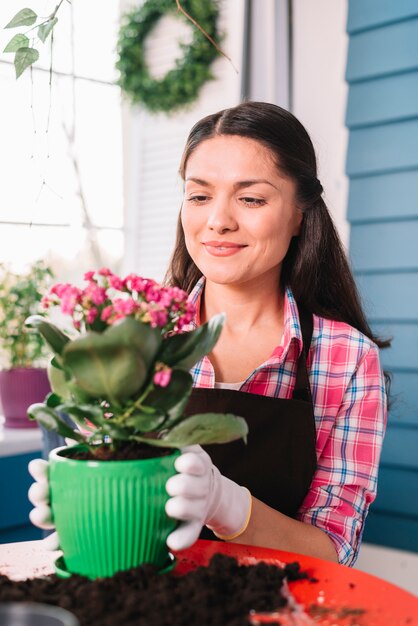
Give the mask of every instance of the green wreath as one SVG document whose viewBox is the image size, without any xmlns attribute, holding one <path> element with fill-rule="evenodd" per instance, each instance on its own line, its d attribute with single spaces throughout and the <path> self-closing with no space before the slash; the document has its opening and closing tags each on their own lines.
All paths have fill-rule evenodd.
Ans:
<svg viewBox="0 0 418 626">
<path fill-rule="evenodd" d="M 218 50 L 203 34 L 198 28 L 194 27 L 193 41 L 189 45 L 181 44 L 183 57 L 177 60 L 175 66 L 160 80 L 152 79 L 145 61 L 144 44 L 146 38 L 161 17 L 178 11 L 175 0 L 145 0 L 142 6 L 126 14 L 120 29 L 118 44 L 118 60 L 116 66 L 120 73 L 118 83 L 124 92 L 128 94 L 133 103 L 140 103 L 151 111 L 172 111 L 194 101 L 197 97 L 200 89 L 205 82 L 213 78 L 209 67 L 218 54 Z M 218 41 L 217 20 L 219 12 L 218 0 L 182 0 L 181 6 L 202 28 L 214 41 Z"/>
</svg>

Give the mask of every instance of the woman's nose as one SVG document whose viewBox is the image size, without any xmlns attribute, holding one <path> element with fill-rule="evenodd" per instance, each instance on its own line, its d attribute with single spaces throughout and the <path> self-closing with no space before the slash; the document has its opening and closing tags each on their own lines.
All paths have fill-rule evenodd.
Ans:
<svg viewBox="0 0 418 626">
<path fill-rule="evenodd" d="M 236 230 L 238 226 L 236 218 L 233 209 L 227 201 L 218 201 L 212 203 L 211 209 L 208 216 L 207 224 L 210 229 L 219 232 L 224 232 L 230 230 Z"/>
</svg>

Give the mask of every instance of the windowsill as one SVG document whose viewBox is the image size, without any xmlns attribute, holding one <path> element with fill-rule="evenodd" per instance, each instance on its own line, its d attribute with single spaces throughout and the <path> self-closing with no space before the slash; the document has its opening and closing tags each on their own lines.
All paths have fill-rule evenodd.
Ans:
<svg viewBox="0 0 418 626">
<path fill-rule="evenodd" d="M 42 450 L 42 434 L 39 428 L 15 429 L 5 428 L 3 424 L 4 418 L 0 415 L 0 457 L 13 456 Z"/>
</svg>

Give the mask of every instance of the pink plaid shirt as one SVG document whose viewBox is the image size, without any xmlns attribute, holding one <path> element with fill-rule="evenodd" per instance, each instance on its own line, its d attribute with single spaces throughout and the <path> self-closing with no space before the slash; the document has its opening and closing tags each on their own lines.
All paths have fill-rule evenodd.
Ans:
<svg viewBox="0 0 418 626">
<path fill-rule="evenodd" d="M 348 565 L 355 563 L 367 512 L 376 495 L 378 467 L 386 423 L 386 399 L 383 373 L 380 365 L 378 348 L 373 342 L 357 330 L 345 323 L 330 320 L 313 315 L 313 334 L 307 362 L 315 414 L 317 467 L 310 489 L 298 513 L 298 520 L 317 526 L 326 532 L 335 545 L 340 563 Z M 267 361 L 261 364 L 242 384 L 240 391 L 280 398 L 290 399 L 294 388 L 298 357 L 302 349 L 302 338 L 297 307 L 291 291 L 287 288 L 284 303 L 284 327 L 283 340 Z M 214 388 L 216 374 L 208 358 L 204 357 L 191 371 L 196 387 Z M 191 301 L 198 307 L 204 283 L 201 278 L 190 295 Z"/>
</svg>

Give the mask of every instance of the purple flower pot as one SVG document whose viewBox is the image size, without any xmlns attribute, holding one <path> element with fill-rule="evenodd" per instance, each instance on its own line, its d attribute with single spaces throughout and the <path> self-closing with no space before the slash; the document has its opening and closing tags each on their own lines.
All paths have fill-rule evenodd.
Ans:
<svg viewBox="0 0 418 626">
<path fill-rule="evenodd" d="M 27 410 L 30 405 L 36 402 L 43 402 L 47 394 L 51 391 L 46 370 L 38 368 L 15 368 L 13 369 L 0 371 L 0 398 L 5 420 L 5 427 L 10 428 L 37 428 L 37 422 L 29 420 L 27 414 Z"/>
</svg>

